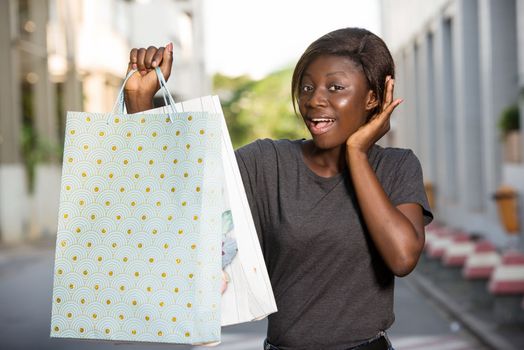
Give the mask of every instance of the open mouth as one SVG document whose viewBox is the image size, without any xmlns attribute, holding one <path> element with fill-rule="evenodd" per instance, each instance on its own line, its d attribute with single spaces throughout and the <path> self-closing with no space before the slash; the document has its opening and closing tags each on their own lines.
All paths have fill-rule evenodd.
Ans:
<svg viewBox="0 0 524 350">
<path fill-rule="evenodd" d="M 309 119 L 310 118 L 306 119 L 306 124 L 312 135 L 318 135 L 322 134 L 326 132 L 333 127 L 334 123 L 335 123 L 335 119 L 331 118 L 313 118 Z"/>
</svg>

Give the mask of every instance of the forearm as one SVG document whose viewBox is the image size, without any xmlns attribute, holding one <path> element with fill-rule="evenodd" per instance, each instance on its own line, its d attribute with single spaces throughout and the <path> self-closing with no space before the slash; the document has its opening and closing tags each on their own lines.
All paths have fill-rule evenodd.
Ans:
<svg viewBox="0 0 524 350">
<path fill-rule="evenodd" d="M 407 275 L 415 266 L 423 246 L 424 238 L 419 235 L 410 220 L 399 210 L 393 205 L 382 187 L 368 161 L 367 155 L 360 151 L 347 151 L 347 160 L 357 199 L 367 228 L 374 243 L 385 262 L 395 275 L 400 276 Z"/>
<path fill-rule="evenodd" d="M 127 92 L 124 94 L 124 98 L 126 109 L 129 114 L 138 113 L 143 111 L 148 110 L 153 108 L 153 104 L 152 97 L 148 96 L 142 96 L 133 92 Z"/>
</svg>

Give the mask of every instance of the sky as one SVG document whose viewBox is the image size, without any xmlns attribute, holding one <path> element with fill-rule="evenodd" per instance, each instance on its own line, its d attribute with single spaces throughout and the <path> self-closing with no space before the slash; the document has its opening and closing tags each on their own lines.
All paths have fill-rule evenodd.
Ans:
<svg viewBox="0 0 524 350">
<path fill-rule="evenodd" d="M 293 66 L 310 43 L 327 32 L 344 27 L 363 27 L 380 36 L 380 17 L 378 0 L 214 0 L 203 0 L 204 10 L 204 18 L 206 71 L 211 74 L 218 72 L 232 76 L 248 74 L 256 80 L 271 72 L 287 66 Z"/>
</svg>

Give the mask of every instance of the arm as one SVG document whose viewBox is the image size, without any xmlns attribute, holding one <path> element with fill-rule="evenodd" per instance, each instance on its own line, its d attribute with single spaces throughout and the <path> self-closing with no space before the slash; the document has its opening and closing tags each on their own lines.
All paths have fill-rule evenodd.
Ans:
<svg viewBox="0 0 524 350">
<path fill-rule="evenodd" d="M 173 58 L 173 44 L 171 43 L 163 47 L 158 48 L 151 46 L 147 49 L 142 48 L 138 49 L 134 48 L 130 51 L 130 58 L 127 73 L 133 69 L 139 70 L 129 78 L 124 89 L 124 98 L 128 114 L 136 113 L 153 108 L 153 97 L 160 87 L 154 69 L 159 66 L 167 82 L 170 75 Z"/>
<path fill-rule="evenodd" d="M 348 152 L 348 159 L 350 163 L 350 172 L 358 200 L 367 228 L 374 243 L 385 262 L 395 275 L 401 277 L 407 275 L 413 270 L 423 249 L 425 239 L 424 234 L 423 212 L 421 206 L 415 203 L 402 204 L 394 207 L 382 187 L 368 161 L 367 155 L 353 150 Z"/>
<path fill-rule="evenodd" d="M 394 80 L 387 77 L 386 82 L 385 97 L 381 112 L 374 117 L 349 137 L 346 143 L 346 161 L 349 167 L 351 177 L 366 226 L 375 245 L 387 265 L 396 276 L 404 276 L 410 273 L 415 267 L 424 245 L 424 229 L 423 212 L 421 206 L 415 203 L 410 203 L 394 206 L 383 189 L 368 161 L 367 152 L 371 146 L 383 136 L 390 128 L 390 117 L 393 110 L 402 102 L 401 98 L 393 101 L 393 88 Z"/>
</svg>

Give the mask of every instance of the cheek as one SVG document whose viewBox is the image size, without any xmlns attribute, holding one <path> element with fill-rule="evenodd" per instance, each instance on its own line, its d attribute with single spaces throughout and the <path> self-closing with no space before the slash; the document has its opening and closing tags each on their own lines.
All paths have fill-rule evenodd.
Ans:
<svg viewBox="0 0 524 350">
<path fill-rule="evenodd" d="M 342 98 L 337 101 L 337 108 L 349 117 L 353 121 L 358 121 L 358 122 L 362 121 L 362 123 L 366 121 L 367 112 L 364 105 L 364 101 L 362 99 L 353 97 L 354 98 Z"/>
<path fill-rule="evenodd" d="M 301 117 L 304 117 L 306 113 L 306 109 L 304 105 L 304 104 L 299 101 L 298 101 L 297 105 L 298 109 L 299 114 L 300 112 Z"/>
<path fill-rule="evenodd" d="M 337 107 L 339 108 L 346 109 L 352 107 L 354 103 L 352 103 L 351 99 L 347 98 L 342 98 L 337 101 Z"/>
<path fill-rule="evenodd" d="M 353 132 L 359 128 L 366 123 L 367 119 L 367 115 L 365 109 L 357 103 L 353 102 L 350 100 L 345 100 L 338 105 L 338 109 L 343 113 L 343 117 L 341 119 L 342 128 L 345 130 L 350 130 Z"/>
<path fill-rule="evenodd" d="M 359 113 L 360 110 L 364 108 L 362 99 L 357 95 L 353 94 L 349 94 L 344 96 L 340 96 L 335 100 L 333 102 L 337 109 L 344 112 L 352 114 Z"/>
</svg>

